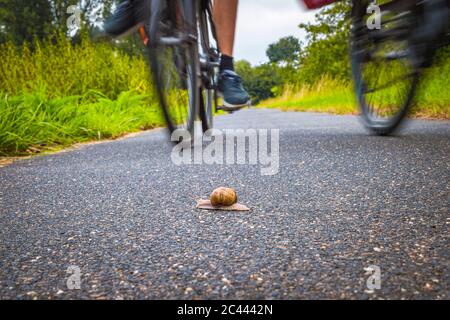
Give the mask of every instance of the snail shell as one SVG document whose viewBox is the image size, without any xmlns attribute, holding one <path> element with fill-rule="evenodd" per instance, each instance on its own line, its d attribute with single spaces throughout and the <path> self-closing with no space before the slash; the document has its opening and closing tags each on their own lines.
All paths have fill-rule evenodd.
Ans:
<svg viewBox="0 0 450 320">
<path fill-rule="evenodd" d="M 210 201 L 213 206 L 230 206 L 236 203 L 237 201 L 237 195 L 234 189 L 230 188 L 222 187 L 221 187 L 214 189 L 210 196 Z"/>
</svg>

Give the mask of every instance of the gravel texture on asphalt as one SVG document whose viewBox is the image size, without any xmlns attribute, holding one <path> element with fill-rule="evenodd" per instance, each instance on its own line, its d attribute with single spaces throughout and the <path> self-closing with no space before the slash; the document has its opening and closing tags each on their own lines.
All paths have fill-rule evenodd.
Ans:
<svg viewBox="0 0 450 320">
<path fill-rule="evenodd" d="M 216 128 L 280 128 L 280 167 L 277 175 L 261 176 L 261 165 L 174 165 L 169 157 L 172 149 L 162 128 L 129 138 L 86 146 L 66 152 L 22 160 L 0 169 L 0 299 L 126 299 L 130 298 L 147 299 L 235 299 L 285 299 L 342 298 L 359 299 L 398 298 L 449 299 L 450 123 L 445 121 L 412 120 L 396 136 L 382 137 L 370 135 L 355 117 L 256 109 L 216 117 Z M 195 210 L 195 197 L 206 197 L 218 185 L 236 188 L 240 202 L 250 207 L 250 213 Z M 366 267 L 377 264 L 381 271 L 381 289 L 368 290 Z M 70 290 L 66 284 L 68 267 L 73 265 L 81 269 L 81 288 Z"/>
</svg>

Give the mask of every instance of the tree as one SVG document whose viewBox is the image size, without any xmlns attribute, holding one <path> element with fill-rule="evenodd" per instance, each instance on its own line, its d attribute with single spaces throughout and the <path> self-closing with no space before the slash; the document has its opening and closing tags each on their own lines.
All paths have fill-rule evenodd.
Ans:
<svg viewBox="0 0 450 320">
<path fill-rule="evenodd" d="M 343 0 L 322 9 L 316 14 L 314 23 L 300 24 L 299 27 L 305 30 L 307 34 L 307 45 L 300 54 L 300 65 L 299 80 L 303 82 L 314 83 L 326 74 L 338 79 L 348 80 L 350 67 L 348 55 L 348 43 L 350 20 L 351 0 Z"/>
<path fill-rule="evenodd" d="M 111 9 L 116 0 L 19 0 L 0 0 L 0 43 L 7 41 L 12 41 L 18 45 L 20 45 L 25 41 L 31 42 L 34 37 L 41 39 L 54 33 L 63 32 L 67 32 L 67 20 L 71 14 L 67 12 L 68 7 L 72 5 L 77 5 L 81 11 L 82 28 L 90 33 L 97 28 L 101 21 L 111 13 Z"/>
<path fill-rule="evenodd" d="M 308 43 L 312 43 L 322 39 L 326 39 L 333 36 L 344 33 L 348 33 L 350 22 L 350 15 L 352 4 L 352 0 L 343 0 L 335 3 L 320 10 L 315 16 L 315 23 L 303 23 L 299 24 L 299 28 L 306 30 Z"/>
<path fill-rule="evenodd" d="M 31 42 L 34 36 L 41 38 L 45 36 L 51 29 L 52 15 L 49 0 L 35 0 L 31 1 L 27 0 L 0 0 L 0 42 L 11 41 L 19 45 L 25 41 Z"/>
<path fill-rule="evenodd" d="M 271 62 L 277 64 L 284 63 L 288 65 L 292 65 L 298 61 L 299 54 L 301 49 L 300 41 L 296 38 L 292 36 L 288 36 L 282 38 L 275 43 L 269 45 L 268 49 L 266 50 L 266 54 L 270 61 Z"/>
<path fill-rule="evenodd" d="M 100 24 L 111 12 L 112 6 L 119 1 L 115 0 L 46 0 L 50 2 L 54 18 L 54 24 L 55 28 L 65 30 L 66 26 L 66 22 L 69 15 L 67 12 L 67 8 L 72 5 L 78 6 L 81 11 L 81 18 L 83 27 L 90 31 Z"/>
<path fill-rule="evenodd" d="M 242 78 L 244 86 L 250 95 L 254 104 L 258 103 L 259 101 L 267 99 L 273 96 L 273 89 L 281 84 L 281 79 L 278 73 L 278 69 L 275 65 L 267 63 L 254 67 L 247 61 L 241 60 L 235 63 L 236 72 L 239 73 Z"/>
</svg>

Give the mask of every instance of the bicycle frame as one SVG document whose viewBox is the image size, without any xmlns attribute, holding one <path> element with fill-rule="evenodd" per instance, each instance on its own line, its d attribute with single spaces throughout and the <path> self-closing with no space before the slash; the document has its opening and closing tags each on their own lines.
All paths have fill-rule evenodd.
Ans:
<svg viewBox="0 0 450 320">
<path fill-rule="evenodd" d="M 152 0 L 150 10 L 150 17 L 146 24 L 139 29 L 140 36 L 147 50 L 149 56 L 151 72 L 169 130 L 172 132 L 182 125 L 190 131 L 194 129 L 194 121 L 200 118 L 204 132 L 211 128 L 213 111 L 217 108 L 217 73 L 220 57 L 217 47 L 216 33 L 213 21 L 211 0 Z M 178 96 L 179 92 L 179 97 L 188 96 L 188 101 L 173 102 Z"/>
<path fill-rule="evenodd" d="M 156 39 L 151 39 L 149 35 L 153 34 L 152 26 L 156 25 L 154 20 L 158 18 L 161 12 L 166 9 L 170 13 L 176 12 L 176 17 L 169 17 L 175 21 L 180 20 L 178 15 L 183 15 L 186 17 L 193 17 L 195 14 L 195 10 L 196 0 L 151 0 L 151 16 L 146 26 L 142 26 L 137 30 L 145 46 L 151 45 L 152 46 L 156 46 L 160 44 L 167 45 L 182 45 L 183 43 L 197 41 L 194 30 L 193 32 L 194 25 L 186 26 L 188 33 L 175 37 L 164 37 L 158 38 L 158 42 L 153 41 Z M 178 8 L 174 8 L 177 1 L 182 5 L 181 10 Z M 183 19 L 183 21 L 190 20 L 188 19 Z"/>
</svg>

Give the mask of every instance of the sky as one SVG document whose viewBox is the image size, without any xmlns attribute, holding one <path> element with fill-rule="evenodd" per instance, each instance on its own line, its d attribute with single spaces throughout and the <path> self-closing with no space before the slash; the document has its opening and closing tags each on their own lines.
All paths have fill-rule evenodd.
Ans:
<svg viewBox="0 0 450 320">
<path fill-rule="evenodd" d="M 305 39 L 305 33 L 297 26 L 302 22 L 313 22 L 315 11 L 307 11 L 299 2 L 299 0 L 239 0 L 238 17 L 234 53 L 235 60 L 245 59 L 253 65 L 259 64 L 268 61 L 265 52 L 269 44 L 273 43 L 282 37 L 293 35 L 301 40 Z"/>
</svg>

